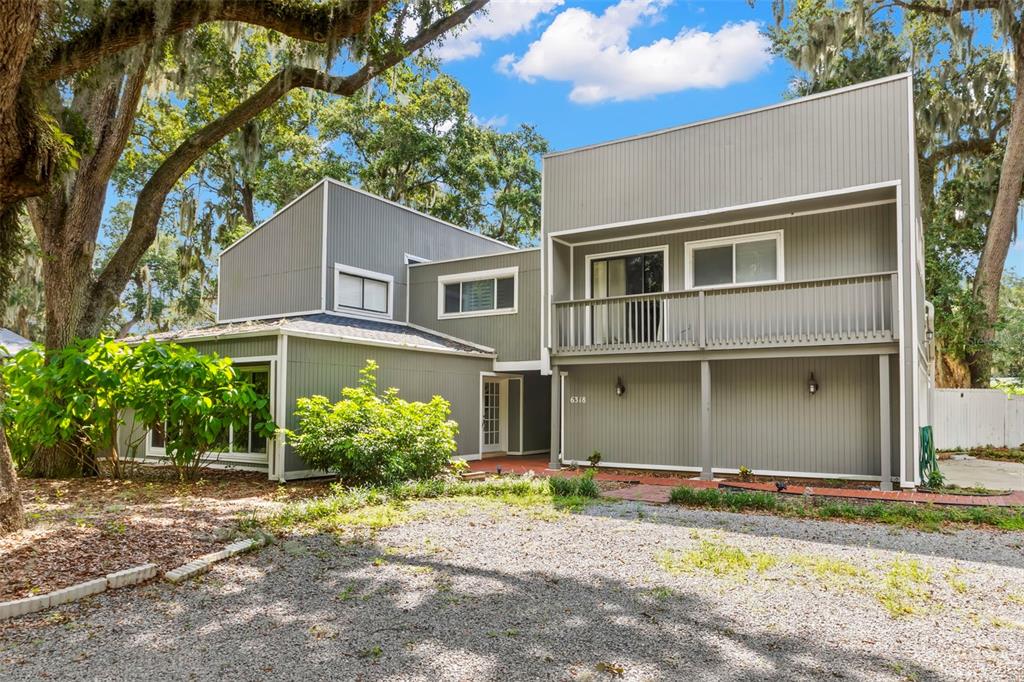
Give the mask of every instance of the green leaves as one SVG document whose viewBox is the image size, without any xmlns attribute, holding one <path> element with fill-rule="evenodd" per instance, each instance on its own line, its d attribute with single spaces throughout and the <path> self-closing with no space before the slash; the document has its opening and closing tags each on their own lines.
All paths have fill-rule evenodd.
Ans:
<svg viewBox="0 0 1024 682">
<path fill-rule="evenodd" d="M 393 387 L 378 395 L 376 377 L 377 364 L 370 359 L 362 371 L 359 386 L 342 388 L 342 400 L 332 404 L 324 395 L 299 399 L 295 414 L 299 421 L 299 431 L 287 433 L 288 441 L 311 468 L 335 472 L 349 483 L 383 485 L 413 479 L 423 479 L 435 476 L 447 466 L 456 448 L 457 423 L 449 420 L 450 404 L 438 395 L 428 403 L 403 401 Z"/>
<path fill-rule="evenodd" d="M 109 450 L 111 458 L 117 459 L 116 435 L 130 410 L 135 422 L 150 427 L 166 424 L 166 453 L 183 477 L 190 476 L 202 465 L 213 444 L 226 437 L 229 424 L 245 421 L 253 414 L 257 433 L 269 439 L 277 429 L 268 410 L 269 401 L 232 368 L 231 359 L 197 353 L 196 349 L 150 341 L 134 347 L 102 337 L 76 342 L 46 359 L 40 348 L 24 349 L 1 368 L 8 395 L 1 414 L 17 461 L 24 464 L 36 448 L 77 440 L 95 452 Z"/>
</svg>

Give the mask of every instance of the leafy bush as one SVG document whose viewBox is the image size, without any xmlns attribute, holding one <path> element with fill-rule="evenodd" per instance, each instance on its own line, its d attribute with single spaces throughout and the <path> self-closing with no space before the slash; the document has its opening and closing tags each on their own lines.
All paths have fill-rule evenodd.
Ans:
<svg viewBox="0 0 1024 682">
<path fill-rule="evenodd" d="M 193 477 L 214 445 L 224 440 L 230 425 L 256 415 L 256 428 L 263 436 L 272 436 L 276 429 L 268 410 L 268 401 L 234 371 L 230 359 L 200 354 L 196 350 L 172 344 L 149 342 L 134 347 L 106 338 L 79 340 L 47 358 L 39 347 L 23 350 L 4 364 L 1 371 L 8 391 L 1 415 L 18 465 L 29 466 L 35 454 L 48 448 L 61 448 L 78 456 L 77 468 L 91 474 L 98 471 L 97 458 L 105 456 L 110 470 L 115 476 L 123 473 L 124 453 L 118 453 L 117 433 L 129 410 L 134 411 L 134 423 L 144 425 L 129 436 L 129 451 L 138 445 L 148 429 L 158 424 L 167 424 L 166 453 L 182 478 Z M 52 472 L 68 476 L 76 471 Z"/>
<path fill-rule="evenodd" d="M 404 480 L 432 478 L 442 472 L 449 464 L 456 449 L 457 424 L 449 419 L 451 405 L 440 396 L 434 396 L 430 402 L 408 402 L 398 397 L 398 390 L 393 387 L 378 395 L 376 376 L 377 364 L 371 359 L 362 370 L 358 387 L 347 387 L 342 390 L 342 400 L 332 404 L 324 395 L 299 399 L 296 414 L 300 430 L 288 433 L 289 441 L 301 457 L 313 468 L 337 473 L 345 482 L 368 485 L 385 485 Z"/>
</svg>

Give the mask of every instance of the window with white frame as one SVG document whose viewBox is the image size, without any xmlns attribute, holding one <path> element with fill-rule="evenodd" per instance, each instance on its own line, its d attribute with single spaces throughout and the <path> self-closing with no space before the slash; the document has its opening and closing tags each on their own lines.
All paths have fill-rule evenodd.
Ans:
<svg viewBox="0 0 1024 682">
<path fill-rule="evenodd" d="M 335 310 L 342 312 L 356 312 L 375 316 L 392 317 L 392 300 L 393 276 L 339 264 L 335 264 Z"/>
<path fill-rule="evenodd" d="M 444 276 L 438 278 L 438 317 L 442 319 L 448 317 L 488 315 L 513 313 L 517 311 L 518 267 L 500 269 Z"/>
<path fill-rule="evenodd" d="M 227 432 L 219 443 L 214 445 L 211 454 L 223 456 L 227 459 L 263 459 L 267 453 L 268 439 L 256 431 L 257 424 L 254 415 L 250 414 L 245 420 L 230 425 Z M 269 399 L 270 393 L 270 371 L 268 367 L 235 367 L 235 370 L 252 384 L 254 389 L 259 395 Z M 167 423 L 156 424 L 150 431 L 149 440 L 150 450 L 155 454 L 164 454 L 166 445 L 166 433 L 175 426 Z"/>
<path fill-rule="evenodd" d="M 686 288 L 705 288 L 739 286 L 750 284 L 784 281 L 783 246 L 783 231 L 773 231 L 716 239 L 686 242 Z"/>
</svg>

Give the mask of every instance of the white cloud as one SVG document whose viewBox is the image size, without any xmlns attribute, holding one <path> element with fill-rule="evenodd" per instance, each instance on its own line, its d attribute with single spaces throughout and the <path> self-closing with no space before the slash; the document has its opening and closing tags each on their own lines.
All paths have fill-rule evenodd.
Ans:
<svg viewBox="0 0 1024 682">
<path fill-rule="evenodd" d="M 714 33 L 684 27 L 674 38 L 662 38 L 650 44 L 634 48 L 629 45 L 630 32 L 642 23 L 651 23 L 660 19 L 660 12 L 672 0 L 622 0 L 598 16 L 581 8 L 569 8 L 559 14 L 522 57 L 507 54 L 496 63 L 498 70 L 529 82 L 540 78 L 573 83 L 570 100 L 580 103 L 633 100 L 660 94 L 694 88 L 717 88 L 752 78 L 771 62 L 770 44 L 754 21 L 726 24 Z"/>
<path fill-rule="evenodd" d="M 485 12 L 472 17 L 463 31 L 448 39 L 433 49 L 434 55 L 443 60 L 450 61 L 479 56 L 482 50 L 482 41 L 493 40 L 509 37 L 528 29 L 537 17 L 563 4 L 563 0 L 492 0 L 487 6 Z"/>
</svg>

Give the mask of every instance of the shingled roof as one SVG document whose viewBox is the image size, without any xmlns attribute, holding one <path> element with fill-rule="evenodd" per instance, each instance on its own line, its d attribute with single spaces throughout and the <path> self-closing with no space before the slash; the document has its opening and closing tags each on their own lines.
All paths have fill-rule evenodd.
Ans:
<svg viewBox="0 0 1024 682">
<path fill-rule="evenodd" d="M 242 334 L 257 335 L 262 332 L 271 333 L 281 332 L 330 338 L 357 343 L 362 342 L 428 352 L 453 352 L 486 357 L 494 357 L 493 349 L 433 333 L 402 323 L 364 319 L 321 313 L 316 314 L 232 323 L 225 323 L 192 329 L 159 333 L 127 339 L 128 343 L 137 343 L 150 339 L 160 341 L 184 341 L 205 339 Z"/>
</svg>

